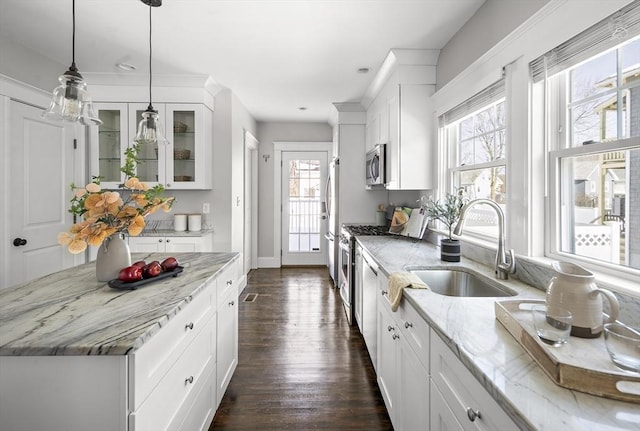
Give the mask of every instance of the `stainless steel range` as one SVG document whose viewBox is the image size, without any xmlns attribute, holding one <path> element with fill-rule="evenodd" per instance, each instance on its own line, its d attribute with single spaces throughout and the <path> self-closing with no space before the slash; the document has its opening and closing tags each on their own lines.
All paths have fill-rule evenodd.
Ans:
<svg viewBox="0 0 640 431">
<path fill-rule="evenodd" d="M 388 227 L 384 226 L 353 224 L 344 224 L 341 229 L 339 244 L 340 251 L 339 256 L 339 282 L 340 294 L 350 326 L 354 322 L 353 308 L 354 302 L 355 270 L 355 240 L 357 236 L 388 235 Z"/>
</svg>

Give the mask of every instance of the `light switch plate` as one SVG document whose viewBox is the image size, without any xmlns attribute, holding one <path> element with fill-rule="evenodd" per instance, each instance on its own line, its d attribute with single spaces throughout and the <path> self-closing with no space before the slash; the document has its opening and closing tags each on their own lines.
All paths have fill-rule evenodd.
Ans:
<svg viewBox="0 0 640 431">
<path fill-rule="evenodd" d="M 210 211 L 210 204 L 208 203 L 203 203 L 202 208 L 202 213 L 204 214 L 208 214 Z"/>
</svg>

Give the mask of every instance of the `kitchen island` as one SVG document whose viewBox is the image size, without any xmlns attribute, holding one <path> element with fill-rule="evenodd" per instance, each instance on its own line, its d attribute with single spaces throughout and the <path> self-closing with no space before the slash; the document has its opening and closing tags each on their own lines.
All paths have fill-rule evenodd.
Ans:
<svg viewBox="0 0 640 431">
<path fill-rule="evenodd" d="M 430 372 L 431 418 L 431 431 L 440 429 L 436 416 L 439 412 L 434 407 L 436 399 L 441 399 L 448 382 L 444 382 L 436 368 L 442 366 L 454 368 L 453 362 L 459 362 L 458 377 L 466 387 L 479 384 L 483 393 L 480 398 L 490 398 L 510 419 L 516 429 L 557 431 L 562 430 L 588 431 L 617 430 L 640 430 L 640 405 L 591 395 L 563 388 L 555 384 L 520 345 L 495 318 L 494 305 L 496 298 L 465 298 L 444 296 L 424 289 L 406 289 L 403 298 L 428 324 L 431 334 L 431 368 Z M 393 236 L 361 236 L 356 240 L 376 261 L 380 271 L 388 276 L 392 273 L 413 266 L 432 268 L 450 268 L 463 267 L 493 279 L 493 269 L 465 258 L 459 263 L 440 262 L 438 249 L 430 243 L 403 239 Z M 544 292 L 516 280 L 499 281 L 517 293 L 517 298 L 544 299 Z M 451 429 L 470 426 L 484 429 L 482 415 L 471 424 L 472 415 L 462 410 L 462 418 Z M 434 347 L 445 346 L 447 360 L 444 365 L 434 353 Z M 438 407 L 454 410 L 454 406 L 441 403 Z M 460 377 L 462 373 L 469 374 L 467 381 Z M 450 397 L 446 402 L 457 402 L 456 397 Z"/>
<path fill-rule="evenodd" d="M 94 262 L 49 275 L 22 285 L 0 290 L 0 429 L 8 431 L 45 429 L 50 430 L 194 430 L 207 429 L 237 364 L 237 341 L 238 253 L 173 253 L 184 269 L 180 274 L 142 286 L 136 290 L 118 290 L 96 280 Z M 133 254 L 132 260 L 162 260 L 170 254 Z"/>
</svg>

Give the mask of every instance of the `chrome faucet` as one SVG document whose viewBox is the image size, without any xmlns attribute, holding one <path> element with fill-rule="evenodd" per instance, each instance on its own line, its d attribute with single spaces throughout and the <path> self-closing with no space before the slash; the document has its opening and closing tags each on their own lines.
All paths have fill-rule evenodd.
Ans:
<svg viewBox="0 0 640 431">
<path fill-rule="evenodd" d="M 486 204 L 493 208 L 496 212 L 498 217 L 498 239 L 497 252 L 495 262 L 495 274 L 497 279 L 506 280 L 509 273 L 515 273 L 516 266 L 514 253 L 512 249 L 508 250 L 509 260 L 505 253 L 505 237 L 504 214 L 501 208 L 494 201 L 487 199 L 476 199 L 467 203 L 461 208 L 459 221 L 455 227 L 454 234 L 460 236 L 462 232 L 467 211 L 472 207 L 478 204 Z"/>
</svg>

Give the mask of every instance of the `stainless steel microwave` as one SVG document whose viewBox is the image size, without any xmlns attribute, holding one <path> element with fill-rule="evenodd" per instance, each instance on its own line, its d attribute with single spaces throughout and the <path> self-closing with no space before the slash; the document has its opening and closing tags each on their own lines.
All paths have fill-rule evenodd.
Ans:
<svg viewBox="0 0 640 431">
<path fill-rule="evenodd" d="M 381 185 L 385 185 L 385 177 L 386 171 L 385 158 L 386 144 L 378 144 L 371 150 L 366 153 L 366 183 L 368 186 Z"/>
</svg>

